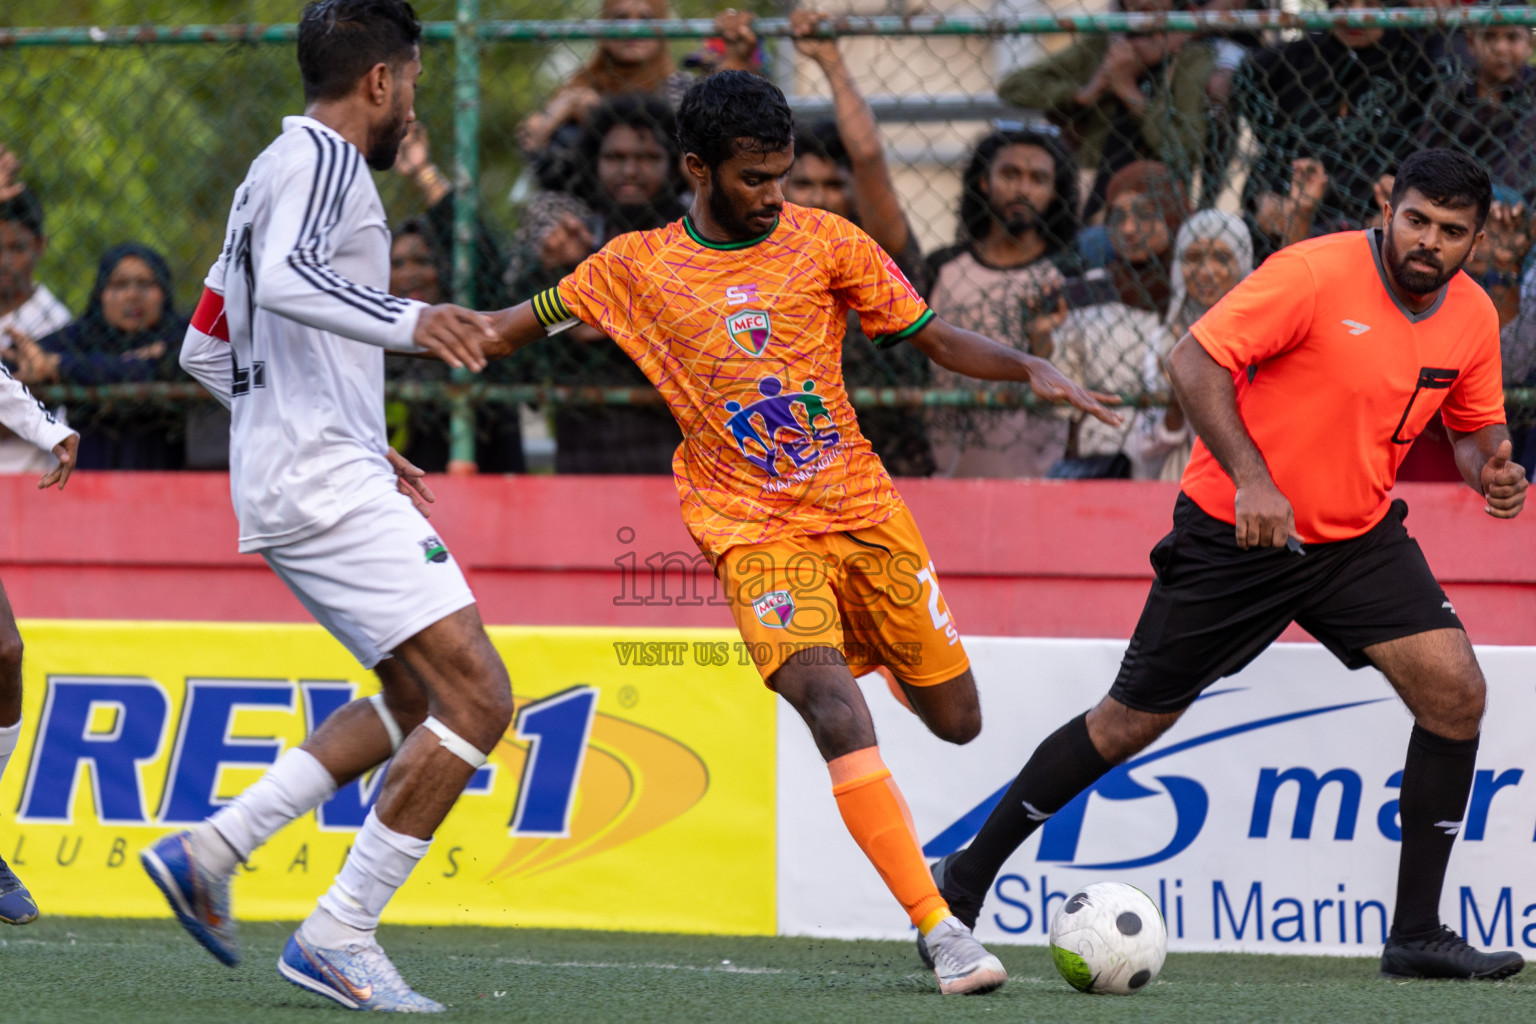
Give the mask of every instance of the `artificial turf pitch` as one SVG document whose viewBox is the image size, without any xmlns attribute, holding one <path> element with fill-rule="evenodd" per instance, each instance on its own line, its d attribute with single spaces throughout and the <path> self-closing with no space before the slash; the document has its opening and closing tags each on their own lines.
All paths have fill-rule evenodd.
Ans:
<svg viewBox="0 0 1536 1024">
<path fill-rule="evenodd" d="M 1000 946 L 995 950 L 1011 974 L 1006 988 L 982 997 L 942 997 L 909 943 L 663 935 L 519 929 L 384 927 L 380 937 L 409 983 L 449 1006 L 450 1019 L 553 1022 L 827 1022 L 831 1024 L 962 1021 L 1129 1022 L 1136 1024 L 1272 1021 L 1389 1024 L 1420 1022 L 1536 1022 L 1536 970 L 1496 983 L 1386 981 L 1372 959 L 1175 953 L 1154 985 L 1131 998 L 1076 994 L 1057 976 L 1044 948 Z M 0 1020 L 9 1024 L 181 1022 L 306 1022 L 346 1019 L 344 1009 L 282 981 L 273 966 L 292 925 L 248 923 L 241 927 L 246 962 L 233 971 L 217 964 L 170 922 L 46 917 L 30 926 L 0 930 Z"/>
</svg>

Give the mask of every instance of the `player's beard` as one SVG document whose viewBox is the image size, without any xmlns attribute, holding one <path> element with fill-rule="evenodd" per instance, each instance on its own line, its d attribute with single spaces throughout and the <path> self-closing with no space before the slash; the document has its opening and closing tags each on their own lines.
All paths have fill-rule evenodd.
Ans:
<svg viewBox="0 0 1536 1024">
<path fill-rule="evenodd" d="M 711 217 L 734 241 L 742 241 L 755 238 L 764 233 L 761 229 L 747 220 L 745 216 L 739 216 L 732 207 L 729 199 L 721 189 L 712 189 L 709 194 L 707 203 Z M 750 210 L 747 215 L 770 214 L 779 212 L 766 209 L 760 210 Z"/>
<path fill-rule="evenodd" d="M 1396 283 L 1412 295 L 1426 295 L 1436 292 L 1448 282 L 1461 268 L 1462 263 L 1450 268 L 1445 268 L 1439 258 L 1423 249 L 1414 249 L 1399 256 L 1390 221 L 1385 229 L 1385 239 L 1389 266 Z M 1407 266 L 1410 258 L 1438 268 L 1433 272 L 1429 272 Z"/>
<path fill-rule="evenodd" d="M 389 120 L 376 126 L 370 133 L 365 159 L 368 166 L 374 171 L 386 171 L 393 167 L 398 156 L 398 152 L 408 128 L 405 112 L 401 110 L 393 110 Z"/>
</svg>

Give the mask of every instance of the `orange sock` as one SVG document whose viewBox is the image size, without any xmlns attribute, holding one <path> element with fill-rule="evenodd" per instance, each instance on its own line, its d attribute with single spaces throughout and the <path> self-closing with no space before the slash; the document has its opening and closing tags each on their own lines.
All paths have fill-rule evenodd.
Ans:
<svg viewBox="0 0 1536 1024">
<path fill-rule="evenodd" d="M 876 747 L 871 746 L 828 761 L 836 801 L 846 827 L 922 934 L 952 914 L 936 887 L 924 861 L 908 807 Z"/>
</svg>

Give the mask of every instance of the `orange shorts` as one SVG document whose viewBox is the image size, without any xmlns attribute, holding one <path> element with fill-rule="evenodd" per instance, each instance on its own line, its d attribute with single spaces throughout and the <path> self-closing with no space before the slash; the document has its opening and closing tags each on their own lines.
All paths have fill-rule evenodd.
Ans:
<svg viewBox="0 0 1536 1024">
<path fill-rule="evenodd" d="M 910 513 L 904 508 L 885 523 L 858 530 L 788 538 L 759 545 L 740 545 L 725 551 L 717 570 L 744 642 L 765 681 L 795 652 L 809 648 L 838 650 L 856 677 L 883 664 L 909 686 L 935 685 L 957 677 L 970 665 L 938 584 L 932 562 Z"/>
</svg>

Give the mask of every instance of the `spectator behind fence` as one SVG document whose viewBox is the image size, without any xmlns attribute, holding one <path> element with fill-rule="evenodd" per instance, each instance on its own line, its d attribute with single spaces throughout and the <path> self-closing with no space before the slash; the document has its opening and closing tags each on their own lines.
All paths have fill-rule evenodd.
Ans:
<svg viewBox="0 0 1536 1024">
<path fill-rule="evenodd" d="M 1128 306 L 1161 315 L 1171 296 L 1175 237 L 1189 211 L 1187 193 L 1181 182 L 1166 166 L 1152 161 L 1139 161 L 1119 170 L 1109 183 L 1106 194 L 1109 206 L 1106 221 L 1114 253 L 1106 268 L 1116 296 Z"/>
<path fill-rule="evenodd" d="M 1446 147 L 1469 154 L 1486 166 L 1494 186 L 1495 199 L 1485 230 L 1488 236 L 1465 268 L 1487 289 L 1499 310 L 1501 326 L 1508 328 L 1522 312 L 1519 293 L 1523 262 L 1530 245 L 1528 213 L 1536 196 L 1536 70 L 1528 66 L 1533 51 L 1531 28 L 1524 26 L 1481 26 L 1464 32 L 1470 61 L 1461 75 L 1446 81 L 1432 104 L 1420 134 L 1421 145 Z M 1526 309 L 1524 316 L 1536 316 L 1536 311 Z"/>
<path fill-rule="evenodd" d="M 1250 232 L 1242 217 L 1208 208 L 1195 213 L 1178 229 L 1172 278 L 1172 291 L 1161 339 L 1146 349 L 1142 372 L 1144 389 L 1167 394 L 1167 407 L 1145 409 L 1137 416 L 1126 447 L 1134 477 L 1178 481 L 1191 454 L 1194 436 L 1168 380 L 1164 361 L 1172 346 L 1187 333 L 1191 325 L 1254 269 L 1254 249 Z"/>
<path fill-rule="evenodd" d="M 1182 181 L 1190 183 L 1201 164 L 1207 129 L 1207 85 L 1217 69 L 1215 44 L 1179 33 L 1149 31 L 1120 34 L 1086 34 L 1063 51 L 1011 73 L 998 87 L 999 97 L 1013 106 L 1041 112 L 1066 132 L 1082 167 L 1097 171 L 1083 213 L 1085 221 L 1094 217 L 1103 207 L 1108 181 L 1121 167 L 1140 159 L 1155 159 L 1174 169 Z M 1173 9 L 1173 0 L 1123 0 L 1125 12 L 1163 13 Z"/>
<path fill-rule="evenodd" d="M 1183 188 L 1164 165 L 1141 160 L 1122 169 L 1110 180 L 1107 191 L 1109 236 L 1115 253 L 1106 269 L 1067 283 L 1065 290 L 1070 311 L 1055 335 L 1059 366 L 1068 377 L 1095 390 L 1135 395 L 1149 389 L 1144 367 L 1151 361 L 1155 365 L 1171 346 L 1162 323 L 1177 270 L 1173 242 L 1189 211 Z M 1065 457 L 1050 468 L 1048 476 L 1060 478 L 1146 478 L 1150 472 L 1131 457 L 1126 448 L 1134 417 L 1117 427 L 1089 423 L 1074 415 Z"/>
<path fill-rule="evenodd" d="M 1234 104 L 1251 129 L 1258 147 L 1245 185 L 1244 203 L 1255 228 L 1259 257 L 1303 238 L 1366 225 L 1379 215 L 1378 196 L 1390 190 L 1383 178 L 1413 150 L 1427 103 L 1437 87 L 1436 67 L 1426 51 L 1431 37 L 1419 32 L 1341 26 L 1250 55 L 1234 82 Z M 1330 7 L 1345 5 L 1338 0 L 1330 0 Z"/>
<path fill-rule="evenodd" d="M 437 224 L 427 215 L 409 218 L 394 230 L 390 252 L 389 293 L 433 305 L 452 300 L 452 272 L 449 248 Z M 386 403 L 386 424 L 392 446 L 415 465 L 429 472 L 441 472 L 448 468 L 450 457 L 450 412 L 446 405 L 421 401 L 395 400 Z M 485 404 L 476 409 L 476 466 L 481 473 L 526 472 L 517 407 Z M 386 376 L 392 381 L 445 382 L 451 378 L 447 366 L 439 361 L 386 354 Z M 510 383 L 518 361 L 502 360 L 488 366 L 478 378 L 487 383 Z M 495 293 L 503 294 L 498 280 Z"/>
<path fill-rule="evenodd" d="M 530 200 L 512 246 L 508 291 L 515 301 L 554 285 L 580 262 L 619 234 L 661 227 L 681 218 L 686 210 L 679 197 L 682 185 L 674 118 L 667 104 L 652 96 L 628 95 L 605 100 L 589 117 L 578 140 L 570 192 L 543 192 Z M 663 406 L 647 407 L 562 406 L 555 412 L 556 473 L 672 473 L 672 455 L 683 438 L 675 420 Z M 634 363 L 609 339 L 588 327 L 573 329 L 568 337 L 584 344 L 540 347 L 529 352 L 530 367 L 543 379 L 574 379 L 590 385 L 651 390 L 651 385 Z"/>
<path fill-rule="evenodd" d="M 1494 184 L 1516 190 L 1528 203 L 1536 197 L 1536 70 L 1529 65 L 1534 45 L 1530 26 L 1495 25 L 1470 28 L 1466 34 L 1471 63 L 1458 77 L 1443 82 L 1420 132 L 1421 145 L 1457 149 L 1484 163 Z"/>
<path fill-rule="evenodd" d="M 429 303 L 457 301 L 452 253 L 455 228 L 455 194 L 452 183 L 431 159 L 429 133 L 418 121 L 410 127 L 400 147 L 393 170 L 415 184 L 427 206 L 425 214 L 409 219 L 399 227 L 391 246 L 391 293 L 416 298 L 430 293 Z M 447 406 L 429 403 L 390 402 L 385 411 L 393 445 L 414 464 L 432 473 L 448 469 L 450 416 Z M 476 467 L 489 474 L 525 471 L 517 411 L 511 407 L 486 407 L 476 412 Z M 475 260 L 469 306 L 497 309 L 508 304 L 503 277 L 506 262 L 500 245 L 482 217 L 475 218 Z M 394 381 L 448 381 L 448 369 L 443 363 L 397 356 L 386 356 L 386 375 Z M 507 382 L 515 371 L 513 362 L 492 366 L 480 378 L 487 382 Z"/>
<path fill-rule="evenodd" d="M 591 58 L 557 89 L 541 110 L 529 115 L 518 128 L 518 143 L 531 162 L 534 175 L 542 189 L 561 188 L 582 125 L 603 100 L 626 94 L 643 94 L 658 97 L 674 112 L 695 77 L 677 68 L 664 38 L 655 35 L 598 40 Z M 706 62 L 708 72 L 730 69 L 755 70 L 758 56 L 758 40 L 751 28 L 752 14 L 730 10 L 716 16 L 716 29 L 721 35 Z M 604 0 L 599 17 L 604 20 L 628 21 L 672 18 L 674 14 L 666 0 Z"/>
<path fill-rule="evenodd" d="M 174 308 L 171 273 L 162 255 L 144 245 L 130 242 L 114 246 L 103 255 L 85 313 L 68 326 L 39 340 L 14 334 L 22 379 L 33 382 L 96 385 L 175 380 L 180 376 L 176 358 L 188 323 Z M 82 432 L 77 468 L 150 470 L 179 469 L 184 465 L 185 413 L 133 401 L 85 402 L 69 407 L 70 419 Z"/>
<path fill-rule="evenodd" d="M 41 283 L 33 279 L 34 268 L 45 247 L 43 206 L 35 193 L 11 179 L 15 159 L 0 146 L 0 357 L 14 363 L 13 335 L 40 338 L 67 325 L 72 318 L 67 308 Z M 47 472 L 55 463 L 53 456 L 22 439 L 0 425 L 0 474 Z"/>
<path fill-rule="evenodd" d="M 428 131 L 420 121 L 411 125 L 401 145 L 394 167 L 395 171 L 415 184 L 427 205 L 424 218 L 442 253 L 444 273 L 440 276 L 442 301 L 457 301 L 452 269 L 452 242 L 455 232 L 455 205 L 453 184 L 431 159 Z M 502 276 L 506 260 L 494 235 L 482 218 L 477 217 L 475 223 L 475 266 L 469 304 L 472 308 L 503 308 L 507 303 Z"/>
<path fill-rule="evenodd" d="M 796 128 L 795 159 L 785 180 L 784 192 L 787 202 L 837 213 L 866 230 L 919 292 L 925 288 L 923 254 L 900 203 L 885 156 L 874 117 L 841 54 L 837 40 L 809 37 L 826 14 L 800 9 L 790 14 L 797 52 L 815 62 L 829 82 L 835 120 Z M 857 315 L 850 312 L 842 349 L 842 368 L 846 387 L 920 387 L 929 383 L 928 359 L 912 345 L 897 345 L 878 351 L 864 333 Z M 895 476 L 927 476 L 933 473 L 934 464 L 925 422 L 916 409 L 868 407 L 857 410 L 859 427 L 888 471 Z"/>
<path fill-rule="evenodd" d="M 999 129 L 978 142 L 964 173 L 959 210 L 960 242 L 929 257 L 930 307 L 948 321 L 1044 358 L 1053 351 L 1052 332 L 1066 315 L 1062 274 L 1054 260 L 1068 251 L 1077 227 L 1078 175 L 1076 164 L 1052 133 Z M 1067 420 L 1051 412 L 953 410 L 936 410 L 929 419 L 937 475 L 951 477 L 1042 477 L 1065 451 Z M 991 392 L 1007 389 L 1008 385 L 980 383 L 935 366 L 932 380 L 937 387 Z"/>
</svg>

